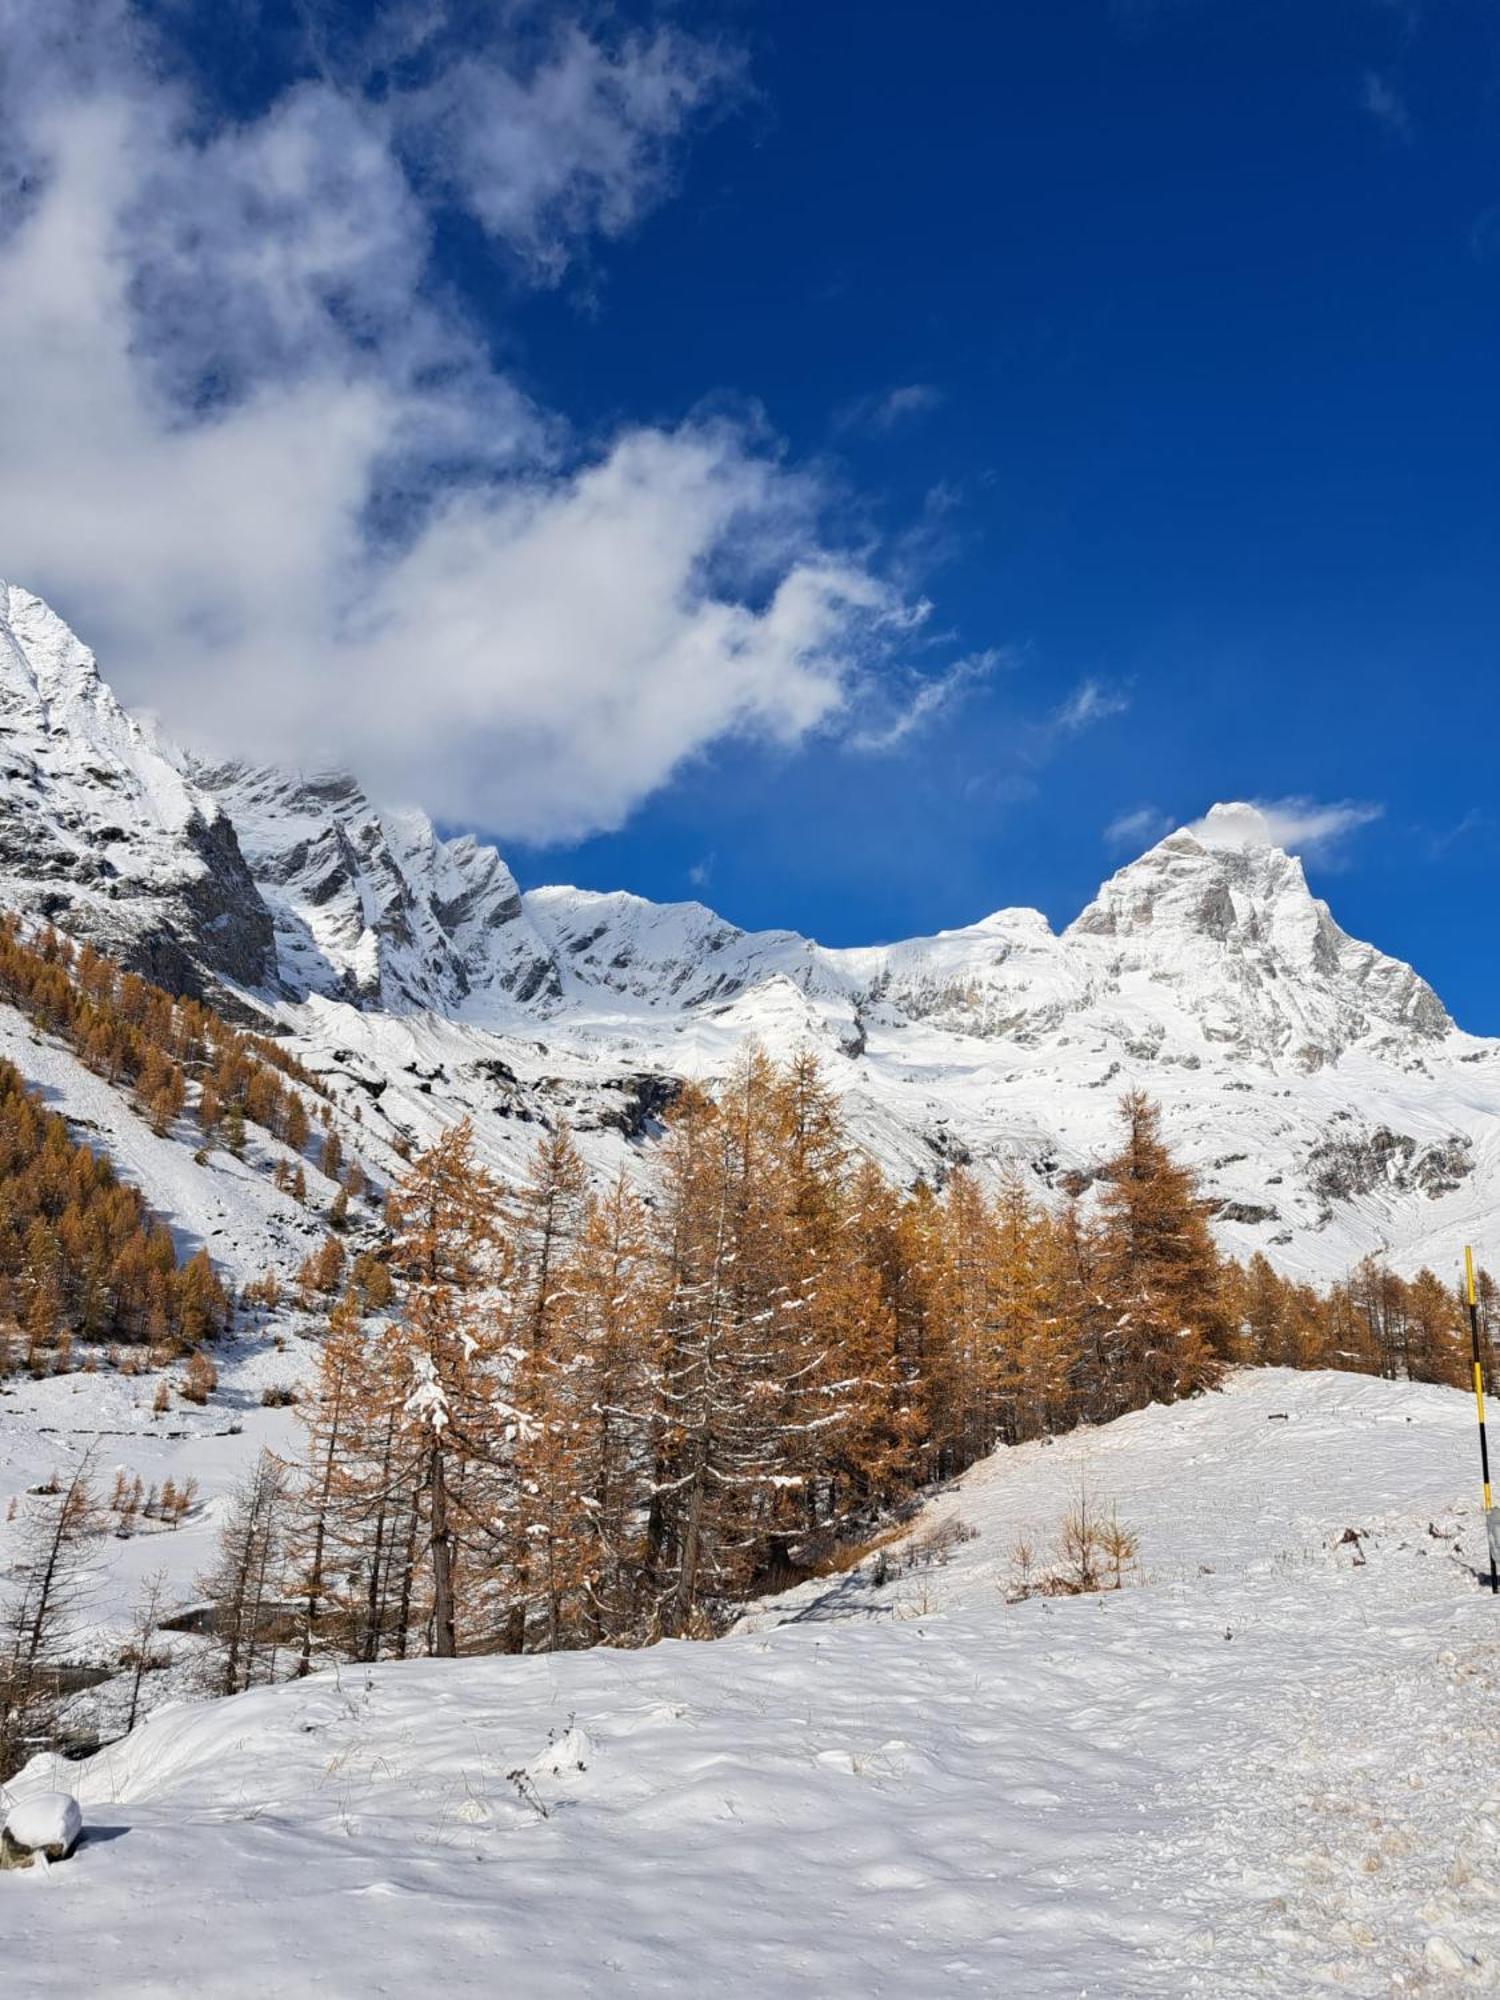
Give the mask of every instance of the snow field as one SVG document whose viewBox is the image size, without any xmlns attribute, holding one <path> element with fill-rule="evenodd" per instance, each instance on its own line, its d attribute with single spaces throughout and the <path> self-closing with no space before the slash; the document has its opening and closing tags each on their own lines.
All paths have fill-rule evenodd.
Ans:
<svg viewBox="0 0 1500 2000">
<path fill-rule="evenodd" d="M 224 1702 L 162 1709 L 131 1737 L 80 1766 L 37 1760 L 11 1790 L 75 1789 L 96 1836 L 65 1870 L 0 1882 L 8 1968 L 37 2000 L 83 1988 L 121 1997 L 444 1993 L 915 1996 L 951 1993 L 1122 1996 L 1448 1993 L 1500 1985 L 1500 1608 L 1474 1582 L 1481 1548 L 1471 1404 L 1456 1392 L 1352 1377 L 1264 1371 L 1235 1377 L 1226 1392 L 987 1460 L 913 1523 L 915 1540 L 955 1517 L 977 1532 L 932 1563 L 875 1582 L 876 1562 L 754 1608 L 727 1640 L 646 1650 L 352 1668 Z M 1017 1534 L 1048 1538 L 1083 1481 L 1141 1535 L 1144 1581 L 1101 1597 L 1008 1599 Z"/>
</svg>

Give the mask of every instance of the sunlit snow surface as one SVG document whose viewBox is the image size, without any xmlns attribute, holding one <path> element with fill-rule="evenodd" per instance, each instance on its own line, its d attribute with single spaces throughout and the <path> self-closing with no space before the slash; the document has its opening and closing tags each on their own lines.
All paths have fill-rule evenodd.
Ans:
<svg viewBox="0 0 1500 2000">
<path fill-rule="evenodd" d="M 1471 1404 L 1446 1390 L 1275 1371 L 1237 1377 L 1225 1393 L 1001 1455 L 975 1469 L 916 1526 L 957 1515 L 979 1532 L 940 1563 L 873 1588 L 868 1569 L 763 1606 L 722 1643 L 346 1670 L 218 1705 L 175 1707 L 83 1766 L 36 1763 L 14 1789 L 75 1789 L 92 1831 L 73 1862 L 44 1878 L 0 1877 L 6 1991 L 35 1996 L 497 1995 L 1282 1995 L 1483 1990 L 1500 1982 L 1500 1610 L 1466 1567 L 1480 1549 Z M 1081 1481 L 1140 1531 L 1146 1581 L 1105 1597 L 1005 1602 L 1018 1534 L 1046 1543 Z"/>
</svg>

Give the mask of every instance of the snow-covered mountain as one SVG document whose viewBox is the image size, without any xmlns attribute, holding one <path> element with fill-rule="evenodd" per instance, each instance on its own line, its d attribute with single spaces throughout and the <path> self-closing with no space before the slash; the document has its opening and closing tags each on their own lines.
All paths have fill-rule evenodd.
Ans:
<svg viewBox="0 0 1500 2000">
<path fill-rule="evenodd" d="M 529 935 L 515 878 L 497 853 L 469 838 L 442 840 L 421 812 L 379 813 L 352 778 L 338 773 L 302 777 L 238 764 L 209 766 L 183 758 L 183 768 L 233 824 L 275 929 L 279 981 L 293 997 L 318 994 L 393 1011 L 457 1012 L 475 992 L 497 992 L 525 1004 L 557 991 L 551 963 Z"/>
<path fill-rule="evenodd" d="M 146 728 L 125 714 L 99 675 L 94 657 L 43 602 L 24 590 L 0 584 L 0 901 L 7 907 L 47 916 L 129 958 L 137 969 L 178 990 L 195 990 L 204 977 L 260 987 L 276 977 L 272 929 L 227 817 L 182 771 L 175 756 Z"/>
<path fill-rule="evenodd" d="M 1220 1233 L 1241 1254 L 1260 1247 L 1288 1270 L 1326 1278 L 1369 1249 L 1387 1248 L 1399 1264 L 1450 1264 L 1467 1236 L 1480 1241 L 1500 1195 L 1500 1044 L 1464 1035 L 1413 969 L 1346 935 L 1251 806 L 1221 805 L 1118 872 L 1060 934 L 1036 910 L 1005 909 L 965 928 L 889 945 L 834 951 L 789 931 L 745 933 L 704 907 L 558 887 L 522 894 L 500 855 L 470 838 L 442 839 L 422 813 L 383 811 L 348 776 L 300 776 L 191 759 L 123 713 L 84 647 L 35 596 L 0 585 L 0 901 L 90 936 L 171 986 L 212 985 L 273 1014 L 307 1061 L 360 1104 L 372 1141 L 424 1135 L 466 1110 L 498 1165 L 515 1166 L 534 1140 L 536 1120 L 564 1111 L 582 1128 L 598 1166 L 627 1157 L 681 1076 L 718 1077 L 751 1034 L 779 1053 L 809 1041 L 822 1052 L 857 1137 L 903 1180 L 971 1161 L 984 1173 L 1017 1160 L 1051 1188 L 1085 1185 L 1107 1145 L 1119 1091 L 1140 1083 L 1163 1102 L 1170 1136 L 1217 1202 Z"/>
</svg>

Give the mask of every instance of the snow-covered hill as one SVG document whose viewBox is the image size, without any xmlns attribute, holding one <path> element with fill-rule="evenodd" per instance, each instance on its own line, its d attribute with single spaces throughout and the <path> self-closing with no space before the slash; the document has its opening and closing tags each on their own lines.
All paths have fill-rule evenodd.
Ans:
<svg viewBox="0 0 1500 2000">
<path fill-rule="evenodd" d="M 347 776 L 301 777 L 192 760 L 123 715 L 84 646 L 32 595 L 0 585 L 0 900 L 95 938 L 173 986 L 207 982 L 242 1006 L 262 1007 L 363 1118 L 376 1150 L 469 1111 L 493 1163 L 518 1170 L 542 1121 L 565 1113 L 582 1127 L 598 1167 L 639 1163 L 639 1144 L 680 1077 L 719 1078 L 750 1035 L 781 1055 L 808 1041 L 822 1052 L 856 1138 L 905 1182 L 970 1161 L 985 1175 L 1014 1160 L 1053 1190 L 1085 1183 L 1110 1143 L 1117 1096 L 1138 1083 L 1163 1102 L 1168 1136 L 1216 1202 L 1219 1236 L 1241 1256 L 1261 1248 L 1286 1271 L 1327 1280 L 1373 1249 L 1400 1266 L 1451 1269 L 1465 1239 L 1482 1240 L 1500 1201 L 1500 1043 L 1463 1035 L 1413 969 L 1346 935 L 1252 807 L 1222 805 L 1121 870 L 1060 934 L 1036 910 L 1004 909 L 969 927 L 890 945 L 835 951 L 790 932 L 745 933 L 704 907 L 558 887 L 522 893 L 499 854 L 470 838 L 442 839 L 422 813 L 383 811 Z"/>
<path fill-rule="evenodd" d="M 207 1706 L 177 1705 L 83 1766 L 32 1765 L 17 1794 L 63 1780 L 81 1796 L 92 1837 L 61 1870 L 0 1877 L 7 1988 L 44 2000 L 85 1991 L 138 2000 L 168 1992 L 217 1996 L 518 1993 L 540 2000 L 608 1993 L 912 2000 L 920 1994 L 1293 1997 L 1488 1992 L 1500 1984 L 1497 1606 L 1469 1569 L 1481 1553 L 1471 1405 L 1457 1392 L 1344 1376 L 1263 1372 L 1234 1378 L 1226 1392 L 997 1455 L 934 1504 L 905 1538 L 852 1573 L 780 1600 L 719 1643 L 349 1669 Z M 1045 1552 L 1082 1484 L 1140 1533 L 1142 1576 L 1115 1594 L 1010 1602 L 1018 1538 Z"/>
</svg>

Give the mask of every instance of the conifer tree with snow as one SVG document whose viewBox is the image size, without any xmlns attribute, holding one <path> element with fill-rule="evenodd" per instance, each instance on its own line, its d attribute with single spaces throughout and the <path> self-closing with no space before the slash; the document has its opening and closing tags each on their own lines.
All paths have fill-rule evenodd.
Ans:
<svg viewBox="0 0 1500 2000">
<path fill-rule="evenodd" d="M 372 1415 L 374 1371 L 357 1295 L 347 1291 L 333 1307 L 319 1348 L 316 1381 L 298 1405 L 307 1440 L 302 1479 L 291 1513 L 289 1532 L 292 1587 L 300 1603 L 301 1637 L 296 1671 L 300 1677 L 310 1672 L 315 1652 L 335 1630 L 345 1650 L 352 1650 L 354 1604 L 340 1585 L 351 1572 L 357 1574 L 360 1530 L 367 1516 L 362 1503 L 371 1497 L 361 1480 L 359 1446 Z"/>
<path fill-rule="evenodd" d="M 633 1631 L 657 1377 L 657 1336 L 662 1296 L 648 1209 L 620 1177 L 605 1193 L 587 1199 L 576 1235 L 553 1265 L 556 1300 L 543 1346 L 520 1345 L 515 1351 L 512 1395 L 529 1420 L 516 1446 L 519 1529 L 524 1541 L 527 1580 L 539 1609 L 538 1638 L 548 1648 L 585 1639 L 620 1639 Z M 510 1635 L 513 1648 L 524 1636 L 518 1620 Z"/>
<path fill-rule="evenodd" d="M 513 1653 L 525 1650 L 534 1597 L 541 1609 L 550 1645 L 558 1644 L 561 1598 L 577 1585 L 572 1548 L 578 1539 L 569 1518 L 577 1503 L 570 1465 L 565 1401 L 555 1395 L 564 1359 L 551 1350 L 568 1299 L 563 1269 L 583 1211 L 588 1176 L 566 1120 L 561 1120 L 534 1147 L 527 1176 L 504 1204 L 511 1264 L 502 1306 L 513 1342 L 512 1379 L 514 1405 L 526 1415 L 518 1430 L 510 1549 L 511 1601 L 506 1620 L 506 1645 Z"/>
</svg>

